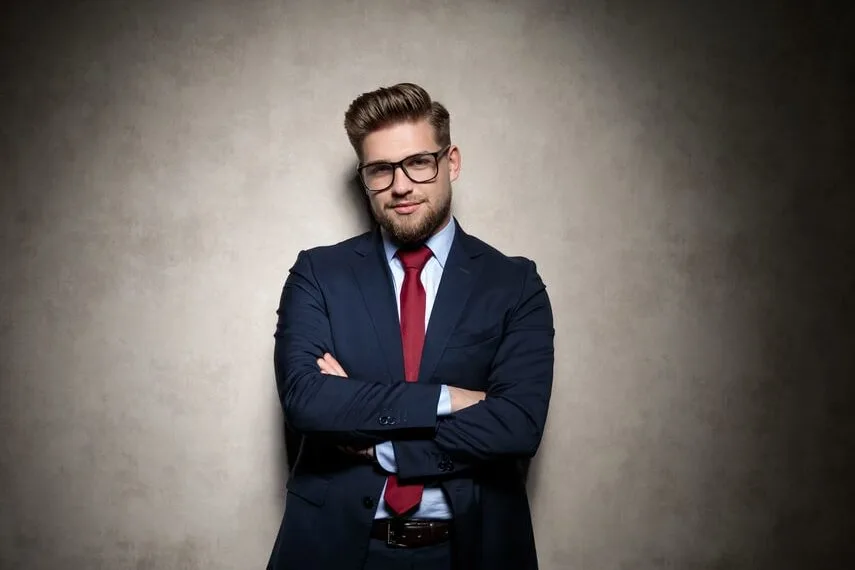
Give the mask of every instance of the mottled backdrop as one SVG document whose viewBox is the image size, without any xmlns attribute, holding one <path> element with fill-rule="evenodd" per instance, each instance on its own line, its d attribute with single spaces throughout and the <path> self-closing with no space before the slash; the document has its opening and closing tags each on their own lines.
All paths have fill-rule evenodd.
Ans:
<svg viewBox="0 0 855 570">
<path fill-rule="evenodd" d="M 272 369 L 272 336 L 280 288 L 299 249 L 347 238 L 366 226 L 350 182 L 354 160 L 342 127 L 344 109 L 358 93 L 400 81 L 420 82 L 451 109 L 453 140 L 462 148 L 463 172 L 454 194 L 462 227 L 509 253 L 534 257 L 548 286 L 556 313 L 556 381 L 547 434 L 529 480 L 541 563 L 544 570 L 844 569 L 852 554 L 852 401 L 853 231 L 851 94 L 853 9 L 797 2 L 575 1 L 116 1 L 25 3 L 3 12 L 0 211 L 0 567 L 7 569 L 201 570 L 263 568 L 283 509 L 284 451 Z"/>
</svg>

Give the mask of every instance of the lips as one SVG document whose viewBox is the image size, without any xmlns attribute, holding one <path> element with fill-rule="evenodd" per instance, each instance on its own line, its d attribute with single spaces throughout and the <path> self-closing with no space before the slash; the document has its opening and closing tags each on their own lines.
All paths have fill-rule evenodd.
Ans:
<svg viewBox="0 0 855 570">
<path fill-rule="evenodd" d="M 414 212 L 420 206 L 420 202 L 405 202 L 403 203 L 396 204 L 390 207 L 395 210 L 399 214 L 409 214 Z"/>
</svg>

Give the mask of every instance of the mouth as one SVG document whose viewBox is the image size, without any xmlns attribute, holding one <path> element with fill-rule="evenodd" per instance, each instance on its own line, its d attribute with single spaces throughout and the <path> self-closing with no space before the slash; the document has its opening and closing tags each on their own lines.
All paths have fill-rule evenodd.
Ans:
<svg viewBox="0 0 855 570">
<path fill-rule="evenodd" d="M 421 203 L 419 202 L 402 202 L 389 207 L 397 213 L 403 215 L 407 215 L 412 213 L 416 211 L 419 207 Z"/>
</svg>

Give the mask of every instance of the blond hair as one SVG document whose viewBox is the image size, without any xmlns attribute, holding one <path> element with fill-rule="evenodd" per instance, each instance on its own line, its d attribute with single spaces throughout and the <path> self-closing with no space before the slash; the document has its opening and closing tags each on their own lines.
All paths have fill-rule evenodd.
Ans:
<svg viewBox="0 0 855 570">
<path fill-rule="evenodd" d="M 362 159 L 362 143 L 369 134 L 377 130 L 399 123 L 427 120 L 434 130 L 435 142 L 441 146 L 450 145 L 450 114 L 440 102 L 433 101 L 425 89 L 413 83 L 400 83 L 389 87 L 383 87 L 371 92 L 363 93 L 352 102 L 345 114 L 344 126 L 351 144 L 358 156 Z"/>
</svg>

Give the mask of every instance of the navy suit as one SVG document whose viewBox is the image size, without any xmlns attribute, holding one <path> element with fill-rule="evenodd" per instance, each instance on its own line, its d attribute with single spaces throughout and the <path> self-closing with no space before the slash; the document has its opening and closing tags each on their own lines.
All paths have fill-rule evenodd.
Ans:
<svg viewBox="0 0 855 570">
<path fill-rule="evenodd" d="M 276 331 L 275 368 L 278 391 L 288 424 L 304 437 L 300 452 L 289 478 L 285 513 L 267 568 L 274 570 L 361 570 L 368 551 L 370 529 L 386 475 L 379 467 L 339 451 L 337 445 L 368 446 L 392 440 L 401 481 L 439 482 L 452 506 L 454 524 L 453 553 L 459 569 L 510 570 L 535 569 L 537 565 L 523 466 L 535 453 L 541 440 L 550 398 L 554 364 L 552 311 L 544 285 L 532 260 L 508 257 L 457 227 L 426 334 L 418 383 L 405 383 L 400 331 L 393 286 L 377 229 L 341 243 L 300 252 L 283 288 Z M 485 401 L 447 417 L 436 418 L 441 383 L 488 393 Z M 349 374 L 347 379 L 321 374 L 315 359 L 329 351 Z"/>
</svg>

